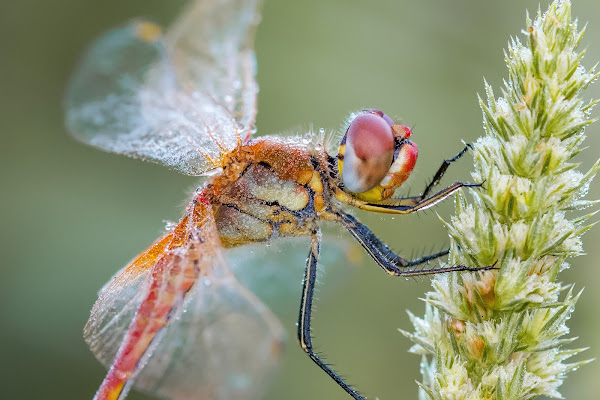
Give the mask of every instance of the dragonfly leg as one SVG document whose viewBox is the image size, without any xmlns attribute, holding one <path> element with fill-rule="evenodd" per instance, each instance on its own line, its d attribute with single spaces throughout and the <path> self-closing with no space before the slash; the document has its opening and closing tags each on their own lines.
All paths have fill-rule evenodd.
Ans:
<svg viewBox="0 0 600 400">
<path fill-rule="evenodd" d="M 389 274 L 395 276 L 407 276 L 426 275 L 457 271 L 479 271 L 495 268 L 491 266 L 480 268 L 473 268 L 462 265 L 457 265 L 439 268 L 426 268 L 412 269 L 415 267 L 426 264 L 430 261 L 449 254 L 449 249 L 412 260 L 406 260 L 395 253 L 376 236 L 368 227 L 361 223 L 354 217 L 340 210 L 336 210 L 335 213 L 344 227 L 349 231 L 379 266 Z"/>
<path fill-rule="evenodd" d="M 450 165 L 454 162 L 458 160 L 470 149 L 472 150 L 473 148 L 471 144 L 465 144 L 465 147 L 457 154 L 454 157 L 444 160 L 436 172 L 430 183 L 425 188 L 421 195 L 417 196 L 400 198 L 402 200 L 410 202 L 416 204 L 427 198 L 433 188 L 439 184 L 443 176 L 447 170 Z"/>
<path fill-rule="evenodd" d="M 311 320 L 312 304 L 316 279 L 317 264 L 320 249 L 321 233 L 318 229 L 312 232 L 311 241 L 311 245 L 304 276 L 303 288 L 298 323 L 298 339 L 302 348 L 315 363 L 324 371 L 342 388 L 356 400 L 363 400 L 366 399 L 362 396 L 348 384 L 328 365 L 316 354 L 313 348 L 311 334 Z"/>
<path fill-rule="evenodd" d="M 472 146 L 467 144 L 457 155 L 449 159 L 444 160 L 441 166 L 439 167 L 432 180 L 426 187 L 421 195 L 417 196 L 398 198 L 391 198 L 370 203 L 356 198 L 339 188 L 335 193 L 335 197 L 341 202 L 367 211 L 394 214 L 408 214 L 431 207 L 443 200 L 462 188 L 477 188 L 482 186 L 482 183 L 472 183 L 456 182 L 434 194 L 430 194 L 433 188 L 439 184 L 449 165 L 463 156 Z"/>
</svg>

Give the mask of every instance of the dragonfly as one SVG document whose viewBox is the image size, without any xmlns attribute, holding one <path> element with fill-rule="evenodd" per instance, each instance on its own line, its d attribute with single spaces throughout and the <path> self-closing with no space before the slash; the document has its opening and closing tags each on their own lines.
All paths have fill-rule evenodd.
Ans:
<svg viewBox="0 0 600 400">
<path fill-rule="evenodd" d="M 101 36 L 82 58 L 69 83 L 65 101 L 66 125 L 73 138 L 100 149 L 164 165 L 184 174 L 204 177 L 178 222 L 114 276 L 101 290 L 84 330 L 84 337 L 94 355 L 109 370 L 93 399 L 100 400 L 124 399 L 132 387 L 158 397 L 174 399 L 245 399 L 259 397 L 281 354 L 284 331 L 277 317 L 246 287 L 237 280 L 228 263 L 227 250 L 253 243 L 269 243 L 283 237 L 309 237 L 310 241 L 301 294 L 297 333 L 300 346 L 312 360 L 355 400 L 365 398 L 318 356 L 311 339 L 311 315 L 321 242 L 321 224 L 338 223 L 350 233 L 380 268 L 394 277 L 474 270 L 462 265 L 427 268 L 430 261 L 449 254 L 447 250 L 408 261 L 392 251 L 365 225 L 343 209 L 352 207 L 372 212 L 403 215 L 426 209 L 465 187 L 480 187 L 478 183 L 457 182 L 433 194 L 448 166 L 468 150 L 467 146 L 456 156 L 444 161 L 420 196 L 392 197 L 412 172 L 418 153 L 410 128 L 397 123 L 380 110 L 367 109 L 351 114 L 336 155 L 317 134 L 303 137 L 254 136 L 257 94 L 254 34 L 260 19 L 260 0 L 198 0 L 189 2 L 167 32 L 147 20 L 134 20 Z M 242 268 L 261 268 L 257 263 Z"/>
</svg>

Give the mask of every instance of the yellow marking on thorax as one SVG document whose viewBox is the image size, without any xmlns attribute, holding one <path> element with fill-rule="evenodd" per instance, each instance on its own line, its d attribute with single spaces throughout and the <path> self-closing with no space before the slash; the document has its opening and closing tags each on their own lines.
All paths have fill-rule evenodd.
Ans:
<svg viewBox="0 0 600 400">
<path fill-rule="evenodd" d="M 300 171 L 297 176 L 296 181 L 298 184 L 303 185 L 307 184 L 312 178 L 313 174 L 313 171 L 311 167 L 311 170 L 308 170 Z"/>
<path fill-rule="evenodd" d="M 315 209 L 316 212 L 320 212 L 324 210 L 326 208 L 324 200 L 322 195 L 316 195 L 314 199 L 314 203 Z"/>
<path fill-rule="evenodd" d="M 323 187 L 320 174 L 316 171 L 314 171 L 311 177 L 311 179 L 309 185 L 312 190 L 316 193 L 322 193 L 323 191 Z"/>
<path fill-rule="evenodd" d="M 307 185 L 318 195 L 319 199 L 315 199 L 317 209 L 322 210 L 325 206 L 322 198 L 323 186 L 320 175 L 315 170 L 312 164 L 310 152 L 305 148 L 290 144 L 276 141 L 262 140 L 240 148 L 238 158 L 244 159 L 248 162 L 258 163 L 263 162 L 267 164 L 277 176 L 277 182 L 263 182 L 259 185 L 253 186 L 250 190 L 252 195 L 262 200 L 270 202 L 276 201 L 282 206 L 295 211 L 305 208 L 308 204 L 309 194 L 302 186 Z"/>
<path fill-rule="evenodd" d="M 305 188 L 302 187 L 291 181 L 274 180 L 264 185 L 256 185 L 250 188 L 251 194 L 257 198 L 269 202 L 273 202 L 277 201 L 280 205 L 294 211 L 300 210 L 306 207 L 309 201 L 309 195 Z"/>
<path fill-rule="evenodd" d="M 268 240 L 274 233 L 271 228 L 277 227 L 279 236 L 297 236 L 310 234 L 310 221 L 298 220 L 294 212 L 307 208 L 310 200 L 310 191 L 314 192 L 314 210 L 320 214 L 314 218 L 322 218 L 321 214 L 327 214 L 324 196 L 324 181 L 313 165 L 312 153 L 307 148 L 274 140 L 264 139 L 239 147 L 225 157 L 223 173 L 213 179 L 214 204 L 224 204 L 217 208 L 216 215 L 217 224 L 223 245 L 229 247 L 251 242 Z M 325 215 L 323 219 L 334 219 L 334 216 Z M 235 204 L 235 210 L 225 204 Z"/>
<path fill-rule="evenodd" d="M 325 209 L 325 204 L 323 196 L 323 186 L 320 174 L 315 170 L 312 175 L 311 179 L 309 183 L 309 187 L 313 190 L 314 194 L 314 202 L 315 212 L 319 212 Z"/>
</svg>

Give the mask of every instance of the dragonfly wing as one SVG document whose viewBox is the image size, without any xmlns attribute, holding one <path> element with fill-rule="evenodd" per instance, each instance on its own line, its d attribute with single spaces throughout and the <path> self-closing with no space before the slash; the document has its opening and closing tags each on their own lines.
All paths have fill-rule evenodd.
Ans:
<svg viewBox="0 0 600 400">
<path fill-rule="evenodd" d="M 182 313 L 170 323 L 148 362 L 135 378 L 134 386 L 143 391 L 162 397 L 179 400 L 196 399 L 227 400 L 244 400 L 258 398 L 264 394 L 265 385 L 281 354 L 284 332 L 279 322 L 267 307 L 228 274 L 219 276 L 202 277 L 186 300 Z"/>
<path fill-rule="evenodd" d="M 206 1 L 194 1 L 176 22 L 165 40 L 156 24 L 138 20 L 109 32 L 94 43 L 81 61 L 69 84 L 65 100 L 67 128 L 76 139 L 104 150 L 163 164 L 187 175 L 200 175 L 210 169 L 216 168 L 224 155 L 249 138 L 254 128 L 257 88 L 255 80 L 256 68 L 253 47 L 254 32 L 259 19 L 257 0 L 227 0 L 218 2 Z"/>
<path fill-rule="evenodd" d="M 69 84 L 65 100 L 67 128 L 76 139 L 104 150 L 163 164 L 188 175 L 199 175 L 208 170 L 217 167 L 222 155 L 236 147 L 240 140 L 237 124 L 228 111 L 201 92 L 188 93 L 184 91 L 175 73 L 163 38 L 158 27 L 150 22 L 134 21 L 122 27 L 111 31 L 97 41 L 84 56 Z"/>
<path fill-rule="evenodd" d="M 172 240 L 172 232 L 158 240 L 114 276 L 101 290 L 98 298 L 91 311 L 90 316 L 84 329 L 84 338 L 94 354 L 103 365 L 108 368 L 115 358 L 117 351 L 138 308 L 143 299 L 150 270 L 156 263 Z"/>
<path fill-rule="evenodd" d="M 259 393 L 268 371 L 275 365 L 283 335 L 279 322 L 266 307 L 235 280 L 225 262 L 210 204 L 194 204 L 192 212 L 181 220 L 177 227 L 139 256 L 103 289 L 85 329 L 86 340 L 98 358 L 111 368 L 96 396 L 97 400 L 123 398 L 132 385 L 157 395 L 177 399 L 200 398 L 207 393 L 214 399 L 247 399 L 249 393 Z"/>
<path fill-rule="evenodd" d="M 289 317 L 290 310 L 296 310 L 300 300 L 303 276 L 310 247 L 310 241 L 308 237 L 284 237 L 273 241 L 267 246 L 262 243 L 246 245 L 227 249 L 227 257 L 230 266 L 236 278 L 271 309 L 278 315 Z M 362 250 L 353 243 L 336 236 L 340 233 L 330 234 L 326 231 L 323 235 L 319 260 L 318 277 L 319 286 L 326 282 L 328 290 L 321 293 L 321 297 L 327 297 L 343 286 L 351 276 L 362 255 Z"/>
<path fill-rule="evenodd" d="M 263 0 L 234 0 L 212 1 L 200 0 L 191 2 L 167 34 L 167 42 L 173 58 L 178 77 L 194 91 L 200 92 L 215 100 L 233 115 L 243 133 L 243 138 L 248 140 L 254 128 L 258 87 L 255 80 L 256 72 L 256 64 L 254 50 L 254 34 L 260 19 L 260 7 Z"/>
</svg>

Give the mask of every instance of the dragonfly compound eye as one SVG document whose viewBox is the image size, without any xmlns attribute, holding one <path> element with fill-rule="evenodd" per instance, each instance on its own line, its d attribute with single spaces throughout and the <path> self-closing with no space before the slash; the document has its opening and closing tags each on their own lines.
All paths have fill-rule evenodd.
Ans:
<svg viewBox="0 0 600 400">
<path fill-rule="evenodd" d="M 369 108 L 363 110 L 363 113 L 368 113 L 380 116 L 382 118 L 391 126 L 395 126 L 395 122 L 386 114 L 382 111 L 377 109 Z"/>
<path fill-rule="evenodd" d="M 392 128 L 393 122 L 389 117 L 379 110 L 368 109 L 353 118 L 340 145 L 339 159 L 344 161 L 340 170 L 343 184 L 350 191 L 356 193 L 366 192 L 379 184 L 386 175 L 393 162 L 395 146 L 394 132 Z"/>
</svg>

